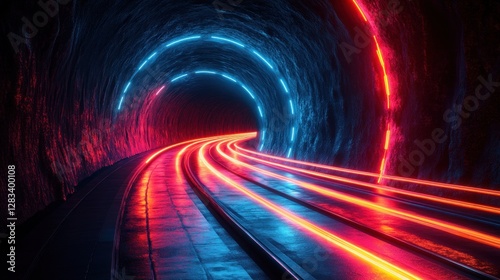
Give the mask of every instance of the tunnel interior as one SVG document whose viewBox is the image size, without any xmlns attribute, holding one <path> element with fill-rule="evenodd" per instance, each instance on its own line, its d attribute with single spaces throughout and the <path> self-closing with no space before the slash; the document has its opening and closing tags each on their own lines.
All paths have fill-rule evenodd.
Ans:
<svg viewBox="0 0 500 280">
<path fill-rule="evenodd" d="M 101 168 L 142 152 L 192 138 L 237 132 L 258 131 L 257 139 L 251 144 L 256 148 L 270 154 L 378 172 L 382 156 L 388 173 L 399 173 L 403 160 L 410 162 L 416 141 L 431 137 L 434 128 L 442 128 L 449 141 L 436 147 L 436 152 L 426 157 L 425 164 L 413 164 L 411 173 L 402 175 L 446 181 L 498 186 L 500 178 L 498 138 L 498 94 L 492 94 L 471 117 L 463 118 L 451 114 L 449 121 L 442 119 L 443 112 L 464 100 L 483 80 L 495 80 L 498 75 L 499 59 L 490 60 L 500 37 L 495 26 L 488 25 L 499 5 L 485 0 L 478 9 L 471 10 L 466 3 L 445 3 L 441 1 L 359 1 L 361 8 L 370 16 L 369 25 L 350 1 L 235 1 L 224 9 L 202 0 L 182 1 L 147 1 L 48 1 L 42 6 L 32 1 L 6 1 L 3 6 L 5 34 L 11 34 L 4 43 L 6 72 L 0 89 L 9 94 L 1 96 L 9 137 L 3 140 L 10 150 L 1 160 L 23 166 L 19 171 L 23 186 L 20 190 L 21 216 L 26 219 L 53 201 L 64 200 L 82 180 Z M 384 55 L 391 94 L 391 108 L 386 108 L 385 77 L 380 67 L 378 52 Z M 486 36 L 492 45 L 477 46 L 476 36 Z M 484 29 L 483 35 L 471 33 L 477 24 Z M 486 18 L 483 24 L 469 19 L 478 17 Z M 390 143 L 386 144 L 388 127 L 391 133 Z M 372 34 L 377 34 L 379 47 L 373 41 Z M 48 14 L 46 19 L 38 11 Z"/>
</svg>

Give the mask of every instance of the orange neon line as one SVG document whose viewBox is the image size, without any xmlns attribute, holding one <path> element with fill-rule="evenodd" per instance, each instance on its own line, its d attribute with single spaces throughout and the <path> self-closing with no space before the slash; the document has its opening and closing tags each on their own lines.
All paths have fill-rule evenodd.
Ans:
<svg viewBox="0 0 500 280">
<path fill-rule="evenodd" d="M 244 157 L 248 159 L 263 163 L 267 165 L 275 166 L 281 168 L 315 176 L 318 177 L 335 181 L 346 183 L 378 190 L 387 191 L 408 196 L 431 201 L 441 203 L 447 204 L 459 207 L 472 209 L 496 214 L 500 214 L 500 208 L 493 207 L 451 199 L 439 197 L 433 195 L 423 194 L 391 187 L 387 186 L 374 184 L 357 180 L 354 179 L 331 175 L 309 170 L 268 161 L 247 155 L 241 153 L 236 151 L 229 146 L 227 147 L 231 152 Z"/>
<path fill-rule="evenodd" d="M 500 214 L 500 208 L 493 207 L 456 200 L 439 197 L 433 195 L 423 194 L 382 185 L 378 185 L 353 179 L 336 176 L 290 166 L 268 161 L 247 155 L 241 153 L 236 151 L 229 146 L 228 147 L 229 150 L 234 153 L 249 159 L 269 165 L 276 166 L 281 168 L 311 175 L 340 182 L 347 183 L 379 190 L 388 191 L 430 201 L 442 203 L 460 207 L 472 209 L 496 214 Z"/>
<path fill-rule="evenodd" d="M 379 45 L 376 37 L 375 35 L 373 36 L 376 46 L 376 53 L 377 55 L 383 71 L 384 78 L 384 82 L 386 97 L 387 108 L 389 111 L 390 107 L 390 89 L 389 80 L 386 71 L 385 62 Z M 380 171 L 380 173 L 378 177 L 379 184 L 382 178 L 384 174 L 385 176 L 385 167 L 387 163 L 387 160 L 384 155 L 384 157 L 382 160 Z M 367 18 L 364 12 L 356 0 L 353 0 L 353 1 L 359 12 L 362 16 L 366 23 L 367 22 L 368 22 Z"/>
<path fill-rule="evenodd" d="M 388 129 L 386 132 L 386 136 L 385 147 L 384 146 L 385 150 L 388 150 L 389 146 L 391 131 Z"/>
<path fill-rule="evenodd" d="M 220 136 L 205 138 L 197 139 L 190 141 L 192 143 L 186 146 L 177 153 L 176 158 L 175 164 L 177 173 L 178 172 L 180 172 L 180 163 L 182 155 L 184 154 L 187 149 L 193 146 L 203 142 L 208 141 L 212 139 L 218 139 L 222 140 L 231 139 L 238 139 L 244 136 L 240 134 L 236 134 L 234 135 Z"/>
<path fill-rule="evenodd" d="M 387 160 L 386 162 L 387 150 L 388 149 L 384 150 L 384 154 L 382 160 L 380 168 L 380 173 L 377 180 L 377 183 L 380 183 L 383 177 L 383 175 L 385 172 Z"/>
<path fill-rule="evenodd" d="M 376 52 L 379 59 L 380 64 L 385 68 L 385 63 L 383 59 L 382 55 L 379 49 L 378 48 L 378 43 L 377 46 Z"/>
<path fill-rule="evenodd" d="M 390 91 L 389 80 L 386 71 L 385 64 L 381 50 L 377 39 L 375 35 L 373 36 L 376 46 L 376 52 L 380 62 L 383 72 L 384 78 L 384 82 L 385 90 L 387 98 L 387 108 L 390 109 Z"/>
<path fill-rule="evenodd" d="M 397 176 L 389 175 L 383 175 L 383 178 L 395 181 L 424 185 L 441 188 L 467 192 L 479 194 L 484 194 L 489 195 L 496 196 L 500 197 L 500 191 L 484 189 L 473 187 L 454 184 L 444 183 L 425 180 L 419 179 L 415 179 Z M 379 177 L 378 173 L 369 172 L 326 165 L 291 159 L 268 155 L 267 154 L 253 151 L 243 148 L 236 144 L 236 148 L 247 153 L 252 154 L 271 159 L 279 160 L 285 162 L 320 168 L 332 171 L 341 172 L 349 174 L 353 174 L 362 176 L 373 177 Z"/>
<path fill-rule="evenodd" d="M 390 96 L 390 91 L 388 78 L 387 74 L 384 74 L 384 81 L 386 89 L 386 95 L 389 96 Z"/>
<path fill-rule="evenodd" d="M 364 20 L 364 21 L 368 21 L 364 13 L 361 8 L 356 1 L 357 0 L 353 0 L 354 3 L 362 16 Z"/>
<path fill-rule="evenodd" d="M 203 145 L 199 152 L 199 156 L 204 165 L 216 176 L 226 183 L 239 191 L 261 205 L 275 213 L 279 217 L 298 226 L 303 229 L 354 255 L 377 268 L 382 270 L 395 277 L 406 279 L 420 279 L 420 278 L 401 268 L 396 266 L 381 258 L 355 245 L 324 229 L 319 226 L 312 223 L 290 211 L 288 211 L 283 208 L 248 189 L 232 180 L 224 175 L 211 165 L 206 159 L 204 155 L 205 147 L 216 141 L 212 141 Z M 222 144 L 221 141 L 218 145 Z"/>
<path fill-rule="evenodd" d="M 385 172 L 387 161 L 387 152 L 389 147 L 390 137 L 390 131 L 389 128 L 386 132 L 386 136 L 384 149 L 384 153 L 381 164 L 380 169 L 380 173 L 378 177 L 377 183 L 380 183 L 383 177 L 383 175 Z"/>
<path fill-rule="evenodd" d="M 219 138 L 222 136 L 211 136 L 213 137 L 208 137 L 195 139 L 186 141 L 171 145 L 160 150 L 155 153 L 146 160 L 145 163 L 148 163 L 152 160 L 157 156 L 162 153 L 170 149 L 186 144 L 193 143 L 191 142 L 206 140 Z M 254 132 L 251 133 L 246 133 L 236 134 L 232 134 L 235 136 L 239 136 L 243 137 L 247 136 L 249 137 L 257 134 Z"/>
<path fill-rule="evenodd" d="M 270 172 L 266 170 L 249 165 L 231 157 L 222 151 L 219 144 L 217 147 L 219 154 L 235 164 L 271 177 L 289 182 L 301 187 L 326 196 L 370 209 L 376 211 L 385 213 L 416 223 L 450 233 L 451 234 L 485 244 L 493 247 L 500 248 L 500 238 L 449 223 L 404 211 L 388 208 L 369 201 L 345 194 L 326 188 L 294 179 Z M 340 181 L 351 183 L 352 179 L 342 178 Z M 236 153 L 237 152 L 233 150 L 228 145 L 228 149 Z M 236 154 L 246 157 L 249 156 L 239 153 Z M 370 184 L 375 187 L 379 187 L 378 185 Z M 274 163 L 268 162 L 268 164 L 274 165 Z M 358 181 L 354 183 L 356 184 L 362 183 Z M 459 205 L 465 205 L 462 201 Z M 292 169 L 291 167 L 287 167 L 288 169 Z"/>
<path fill-rule="evenodd" d="M 385 63 L 378 41 L 375 35 L 373 36 L 376 46 L 376 52 L 378 56 L 382 69 L 384 77 L 384 83 L 386 95 L 387 109 L 390 109 L 390 91 L 389 80 L 386 72 Z M 381 163 L 380 172 L 377 182 L 380 183 L 382 179 L 385 174 L 385 171 L 387 163 L 386 154 L 387 154 L 388 144 L 389 139 L 386 134 L 386 142 L 384 156 Z M 390 132 L 387 133 L 390 135 Z"/>
</svg>

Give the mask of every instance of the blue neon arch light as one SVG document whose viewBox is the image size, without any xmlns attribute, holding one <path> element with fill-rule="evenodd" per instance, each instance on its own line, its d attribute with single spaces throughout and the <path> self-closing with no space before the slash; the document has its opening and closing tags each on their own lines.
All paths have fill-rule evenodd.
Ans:
<svg viewBox="0 0 500 280">
<path fill-rule="evenodd" d="M 241 49 L 245 49 L 251 55 L 277 76 L 277 83 L 281 84 L 286 97 L 288 95 L 288 103 L 290 112 L 292 116 L 295 116 L 295 107 L 290 94 L 289 89 L 283 77 L 278 72 L 275 67 L 273 62 L 268 59 L 258 51 L 247 46 L 241 42 L 221 36 L 216 35 L 208 36 L 194 35 L 190 36 L 177 38 L 161 45 L 163 46 L 154 52 L 143 61 L 138 67 L 127 83 L 122 93 L 117 109 L 120 111 L 125 98 L 126 94 L 132 83 L 133 78 L 140 72 L 142 71 L 145 66 L 152 63 L 159 54 L 172 47 L 177 46 L 183 43 L 202 40 L 234 45 Z M 293 126 L 290 133 L 290 145 L 293 145 L 296 133 L 296 127 Z M 182 74 L 172 79 L 171 83 L 188 76 L 187 74 Z M 287 157 L 290 157 L 292 151 L 292 147 L 289 147 L 287 151 Z M 255 99 L 252 93 L 244 85 L 240 83 L 249 94 Z M 262 117 L 264 115 L 260 106 L 258 106 L 259 115 Z M 265 130 L 262 130 L 261 142 L 263 142 Z M 259 147 L 260 151 L 263 147 L 263 143 Z M 197 74 L 214 74 L 212 73 L 202 73 Z M 207 70 L 199 70 L 203 72 Z"/>
</svg>

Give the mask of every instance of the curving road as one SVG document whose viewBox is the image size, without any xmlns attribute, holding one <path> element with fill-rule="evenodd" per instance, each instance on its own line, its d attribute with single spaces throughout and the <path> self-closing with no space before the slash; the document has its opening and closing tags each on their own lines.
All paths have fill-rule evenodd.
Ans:
<svg viewBox="0 0 500 280">
<path fill-rule="evenodd" d="M 79 219 L 89 219 L 89 211 L 97 202 L 87 200 L 92 194 L 100 196 L 105 218 L 100 226 L 86 234 L 97 236 L 93 243 L 93 253 L 78 257 L 87 264 L 78 269 L 75 261 L 66 261 L 71 268 L 66 274 L 86 279 L 147 279 L 219 279 L 223 278 L 324 279 L 388 279 L 443 279 L 500 278 L 500 212 L 498 191 L 391 176 L 385 176 L 377 183 L 379 174 L 305 162 L 272 156 L 255 151 L 251 145 L 255 132 L 198 139 L 174 145 L 121 163 L 131 167 L 126 171 L 109 173 L 104 180 L 122 180 L 105 187 L 95 187 L 70 204 L 74 206 L 49 233 L 44 246 L 36 251 L 37 261 L 30 264 L 31 270 L 42 276 L 51 272 L 50 261 L 38 261 L 47 257 L 62 258 L 66 254 L 76 255 L 75 245 L 91 251 L 86 244 L 62 246 L 66 235 L 76 230 Z M 101 193 L 113 189 L 110 185 L 117 186 L 117 191 L 109 195 L 114 201 L 108 205 Z M 103 236 L 107 236 L 106 249 L 101 246 Z"/>
</svg>

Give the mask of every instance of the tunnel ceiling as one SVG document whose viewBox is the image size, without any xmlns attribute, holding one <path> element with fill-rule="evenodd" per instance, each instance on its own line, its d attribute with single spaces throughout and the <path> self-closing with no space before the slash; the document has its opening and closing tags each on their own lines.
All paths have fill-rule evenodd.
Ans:
<svg viewBox="0 0 500 280">
<path fill-rule="evenodd" d="M 19 172 L 23 182 L 23 217 L 28 217 L 51 202 L 65 198 L 79 182 L 97 170 L 124 158 L 172 143 L 201 136 L 244 131 L 259 131 L 253 146 L 268 153 L 366 170 L 411 176 L 498 186 L 500 181 L 498 112 L 499 94 L 490 94 L 470 117 L 442 116 L 455 104 L 460 104 L 484 80 L 498 80 L 499 61 L 495 47 L 499 45 L 498 26 L 488 23 L 494 21 L 500 5 L 493 1 L 482 1 L 474 10 L 466 3 L 396 0 L 354 1 L 236 1 L 222 5 L 208 1 L 69 1 L 42 1 L 43 5 L 28 1 L 8 1 L 2 4 L 2 19 L 5 36 L 2 59 L 5 64 L 1 89 L 8 94 L 2 96 L 2 109 L 9 137 L 3 140 L 9 148 L 0 160 L 24 167 Z M 448 141 L 436 147 L 431 155 L 425 155 L 425 166 L 413 151 L 418 148 L 414 141 L 429 139 L 436 128 L 441 128 Z M 40 10 L 49 15 L 40 18 Z M 472 31 L 482 29 L 481 35 Z"/>
</svg>

